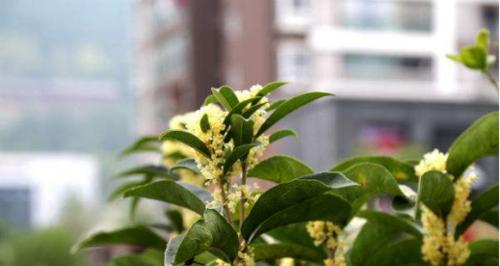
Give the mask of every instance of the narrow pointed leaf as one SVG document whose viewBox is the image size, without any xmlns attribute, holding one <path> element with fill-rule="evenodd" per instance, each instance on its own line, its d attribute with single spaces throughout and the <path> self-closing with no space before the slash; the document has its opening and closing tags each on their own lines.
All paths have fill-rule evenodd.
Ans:
<svg viewBox="0 0 500 266">
<path fill-rule="evenodd" d="M 418 182 L 418 178 L 415 174 L 414 168 L 411 164 L 400 161 L 390 157 L 382 156 L 367 156 L 363 157 L 357 157 L 343 161 L 333 167 L 331 167 L 330 171 L 338 171 L 342 172 L 346 170 L 359 163 L 371 163 L 379 165 L 385 167 L 397 180 L 402 181 L 413 181 Z"/>
<path fill-rule="evenodd" d="M 182 214 L 177 210 L 175 209 L 169 209 L 165 211 L 165 214 L 169 222 L 169 226 L 170 224 L 174 229 L 176 231 L 179 233 L 183 232 L 184 230 L 184 226 Z"/>
<path fill-rule="evenodd" d="M 275 155 L 260 162 L 255 166 L 248 172 L 248 176 L 271 181 L 278 183 L 282 183 L 287 182 L 294 179 L 298 177 L 305 176 L 313 173 L 315 171 L 303 162 L 295 158 L 285 155 Z"/>
<path fill-rule="evenodd" d="M 166 167 L 159 165 L 144 165 L 136 167 L 126 170 L 118 174 L 118 177 L 124 177 L 140 175 L 151 177 L 163 177 L 171 179 L 177 179 L 177 177 L 171 174 Z"/>
<path fill-rule="evenodd" d="M 194 173 L 196 174 L 200 174 L 200 170 L 198 168 L 197 164 L 194 159 L 190 158 L 186 158 L 176 162 L 176 164 L 170 167 L 169 171 L 172 173 L 174 173 L 179 170 L 184 169 L 189 170 Z"/>
<path fill-rule="evenodd" d="M 468 166 L 484 156 L 491 155 L 498 156 L 499 124 L 499 119 L 498 112 L 492 112 L 480 118 L 476 121 L 459 136 L 452 145 L 448 152 L 447 168 L 447 172 L 451 174 L 456 178 L 460 177 Z"/>
<path fill-rule="evenodd" d="M 254 113 L 260 109 L 265 105 L 268 103 L 259 103 L 250 107 L 245 111 L 242 114 L 243 117 L 246 118 L 250 118 Z"/>
<path fill-rule="evenodd" d="M 247 107 L 252 101 L 257 100 L 257 101 L 261 99 L 261 97 L 253 97 L 255 98 L 250 98 L 246 100 L 239 102 L 234 108 L 229 111 L 224 120 L 224 124 L 229 125 L 230 125 L 232 115 L 237 114 L 242 114 L 243 111 L 245 107 Z"/>
<path fill-rule="evenodd" d="M 203 219 L 194 224 L 185 235 L 177 237 L 170 241 L 165 252 L 165 266 L 175 265 L 186 262 L 194 257 L 207 251 L 228 262 L 233 261 L 237 254 L 238 248 L 238 238 L 236 233 L 230 224 L 215 210 L 207 209 L 203 215 Z"/>
<path fill-rule="evenodd" d="M 223 168 L 223 173 L 224 175 L 228 173 L 231 169 L 234 164 L 235 163 L 239 160 L 244 158 L 249 152 L 252 148 L 257 146 L 260 144 L 256 143 L 253 143 L 249 144 L 245 144 L 238 146 L 234 149 L 233 150 L 225 161 Z"/>
<path fill-rule="evenodd" d="M 258 95 L 262 96 L 266 96 L 275 90 L 282 86 L 287 84 L 287 82 L 279 81 L 275 81 L 267 84 L 258 92 Z"/>
<path fill-rule="evenodd" d="M 287 99 L 278 99 L 280 100 L 276 100 L 270 103 L 270 105 L 266 110 L 266 111 L 270 111 L 274 110 L 279 107 L 282 103 L 286 102 Z"/>
<path fill-rule="evenodd" d="M 291 98 L 285 102 L 280 105 L 266 120 L 259 129 L 256 135 L 257 138 L 259 136 L 283 118 L 294 111 L 307 104 L 313 101 L 322 97 L 329 96 L 333 95 L 329 93 L 319 92 L 308 92 Z"/>
<path fill-rule="evenodd" d="M 196 150 L 202 154 L 208 157 L 210 157 L 210 152 L 206 146 L 202 141 L 192 134 L 186 131 L 180 130 L 167 130 L 167 131 L 163 133 L 159 136 L 161 141 L 170 140 L 178 141 L 183 143 L 187 145 Z"/>
<path fill-rule="evenodd" d="M 422 238 L 422 233 L 419 229 L 415 224 L 401 217 L 392 214 L 375 211 L 367 210 L 358 212 L 357 216 L 365 219 L 371 223 L 381 223 L 398 229 L 403 232 L 405 232 L 414 236 L 419 239 Z"/>
<path fill-rule="evenodd" d="M 206 97 L 203 104 L 204 106 L 212 104 L 218 104 L 219 102 L 215 96 L 214 95 L 210 95 Z"/>
<path fill-rule="evenodd" d="M 104 246 L 113 245 L 131 245 L 143 247 L 149 247 L 161 250 L 165 249 L 166 241 L 155 233 L 150 229 L 144 226 L 136 226 L 134 227 L 124 228 L 113 231 L 105 232 L 98 232 L 92 235 L 78 243 L 74 248 L 73 246 L 73 251 L 77 251 L 84 248 Z"/>
<path fill-rule="evenodd" d="M 498 240 L 486 239 L 477 240 L 469 244 L 470 255 L 467 261 L 463 266 L 495 266 L 499 265 L 499 247 Z"/>
<path fill-rule="evenodd" d="M 141 254 L 135 255 L 125 255 L 114 258 L 111 262 L 106 265 L 108 266 L 158 266 L 163 264 L 163 252 L 153 249 L 149 249 Z"/>
<path fill-rule="evenodd" d="M 208 115 L 205 113 L 202 117 L 202 119 L 200 121 L 200 127 L 202 131 L 202 132 L 206 132 L 210 129 L 210 125 Z"/>
<path fill-rule="evenodd" d="M 157 136 L 144 136 L 137 140 L 129 146 L 122 151 L 120 155 L 122 157 L 129 155 L 133 153 L 144 152 L 160 152 L 160 144 L 158 140 Z"/>
<path fill-rule="evenodd" d="M 205 202 L 210 201 L 211 197 L 209 192 L 199 187 L 181 182 L 176 182 L 168 180 L 151 183 L 130 189 L 125 194 L 126 197 L 138 197 L 157 200 L 187 208 L 201 214 L 205 211 Z"/>
<path fill-rule="evenodd" d="M 283 138 L 291 136 L 296 137 L 298 136 L 297 132 L 291 129 L 282 129 L 277 131 L 276 131 L 269 136 L 269 143 L 273 143 Z"/>
<path fill-rule="evenodd" d="M 235 106 L 239 103 L 238 99 L 236 95 L 232 89 L 228 86 L 225 85 L 217 89 L 213 88 L 212 89 L 212 94 L 218 101 L 221 104 L 229 111 Z"/>
</svg>

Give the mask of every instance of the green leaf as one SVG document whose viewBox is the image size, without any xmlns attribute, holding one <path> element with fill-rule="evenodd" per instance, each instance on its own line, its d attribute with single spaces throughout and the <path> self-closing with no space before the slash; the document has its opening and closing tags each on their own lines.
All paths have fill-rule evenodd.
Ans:
<svg viewBox="0 0 500 266">
<path fill-rule="evenodd" d="M 276 109 L 277 108 L 283 103 L 287 101 L 287 99 L 278 99 L 280 100 L 276 100 L 270 103 L 270 106 L 265 110 L 267 111 L 271 111 Z"/>
<path fill-rule="evenodd" d="M 184 231 L 184 226 L 182 214 L 177 210 L 175 209 L 167 209 L 165 212 L 165 214 L 169 222 L 169 224 L 176 232 L 181 233 Z"/>
<path fill-rule="evenodd" d="M 321 258 L 326 255 L 321 247 L 317 247 L 314 243 L 312 239 L 306 229 L 306 223 L 296 223 L 277 228 L 270 231 L 265 234 L 269 236 L 281 243 L 288 243 L 302 246 L 310 248 L 314 248 L 318 250 L 318 252 L 322 254 Z"/>
<path fill-rule="evenodd" d="M 215 96 L 214 95 L 210 95 L 206 97 L 203 104 L 205 106 L 211 104 L 215 104 L 219 103 L 219 102 Z"/>
<path fill-rule="evenodd" d="M 229 111 L 224 120 L 224 124 L 226 125 L 230 125 L 231 119 L 231 117 L 235 114 L 242 114 L 242 113 L 244 109 L 248 105 L 253 101 L 257 100 L 257 101 L 261 99 L 261 97 L 253 97 L 255 98 L 250 98 L 240 102 L 232 109 Z"/>
<path fill-rule="evenodd" d="M 400 229 L 388 224 L 376 222 L 374 223 L 368 222 L 362 228 L 355 240 L 349 255 L 352 265 L 361 266 L 371 266 L 375 265 L 379 266 L 406 265 L 427 265 L 421 260 L 422 256 L 420 252 L 421 242 L 416 239 L 412 236 L 400 231 Z"/>
<path fill-rule="evenodd" d="M 390 226 L 401 231 L 412 235 L 418 239 L 422 239 L 422 233 L 416 225 L 410 221 L 399 216 L 394 215 L 386 213 L 369 210 L 365 210 L 357 213 L 357 216 L 365 219 L 371 223 L 380 223 L 385 225 Z"/>
<path fill-rule="evenodd" d="M 235 147 L 236 147 L 243 144 L 249 144 L 252 142 L 253 136 L 253 127 L 254 123 L 252 120 L 243 118 L 240 114 L 235 114 L 231 116 L 231 132 Z"/>
<path fill-rule="evenodd" d="M 449 175 L 436 171 L 431 171 L 424 174 L 420 179 L 419 187 L 417 204 L 417 208 L 421 208 L 419 203 L 423 203 L 427 207 L 432 210 L 435 214 L 441 217 L 446 217 L 450 210 L 454 200 L 454 188 L 453 183 Z"/>
<path fill-rule="evenodd" d="M 396 180 L 392 174 L 385 168 L 379 165 L 371 163 L 358 163 L 353 166 L 342 172 L 346 177 L 362 186 L 368 195 L 372 196 L 380 194 L 385 193 L 396 196 L 406 196 L 401 190 Z"/>
<path fill-rule="evenodd" d="M 202 119 L 200 121 L 200 127 L 202 131 L 203 132 L 205 133 L 206 132 L 210 129 L 210 125 L 208 115 L 205 113 L 202 117 Z"/>
<path fill-rule="evenodd" d="M 113 191 L 108 198 L 109 201 L 112 201 L 117 199 L 123 196 L 124 193 L 130 189 L 137 186 L 146 184 L 147 183 L 152 182 L 149 180 L 142 180 L 138 181 L 133 181 L 124 183 L 119 186 L 114 190 Z"/>
<path fill-rule="evenodd" d="M 291 257 L 297 259 L 309 261 L 322 262 L 322 260 L 324 255 L 320 253 L 315 249 L 309 248 L 303 246 L 286 243 L 268 244 L 261 243 L 257 243 L 252 245 L 249 247 L 253 248 L 254 256 L 255 261 L 266 260 L 274 260 L 287 257 Z"/>
<path fill-rule="evenodd" d="M 122 151 L 120 155 L 121 157 L 129 155 L 133 153 L 146 152 L 160 152 L 160 144 L 157 136 L 145 136 L 140 138 L 133 143 Z"/>
<path fill-rule="evenodd" d="M 486 212 L 482 215 L 481 215 L 479 219 L 482 221 L 487 223 L 497 228 L 498 230 L 499 224 L 499 213 L 498 208 L 495 208 L 491 210 Z"/>
<path fill-rule="evenodd" d="M 176 265 L 187 261 L 204 252 L 208 251 L 220 258 L 228 262 L 233 261 L 237 254 L 238 248 L 238 238 L 236 233 L 230 224 L 215 210 L 207 209 L 203 215 L 203 219 L 195 223 L 184 236 L 179 236 L 170 241 L 165 252 L 165 266 Z"/>
<path fill-rule="evenodd" d="M 107 232 L 98 232 L 81 241 L 72 248 L 72 251 L 75 252 L 84 248 L 114 245 L 130 245 L 148 248 L 147 247 L 163 250 L 166 244 L 166 241 L 155 233 L 150 229 L 144 226 L 136 226 L 134 227 L 130 227 Z"/>
<path fill-rule="evenodd" d="M 451 60 L 459 63 L 463 63 L 462 60 L 462 58 L 458 55 L 447 54 L 446 57 Z"/>
<path fill-rule="evenodd" d="M 126 170 L 122 172 L 117 175 L 119 177 L 126 177 L 130 176 L 141 175 L 149 177 L 163 177 L 171 179 L 177 179 L 179 178 L 175 176 L 170 173 L 166 167 L 159 165 L 154 165 L 150 164 L 152 165 L 144 165 L 136 167 Z"/>
<path fill-rule="evenodd" d="M 397 160 L 393 158 L 384 156 L 368 156 L 364 157 L 357 157 L 346 160 L 336 165 L 329 170 L 343 172 L 355 165 L 359 163 L 371 163 L 379 165 L 385 167 L 397 180 L 402 181 L 413 181 L 418 182 L 418 177 L 415 175 L 414 168 L 411 164 Z"/>
<path fill-rule="evenodd" d="M 217 89 L 215 88 L 211 88 L 212 94 L 218 101 L 221 104 L 229 111 L 239 103 L 239 101 L 236 95 L 232 89 L 229 86 L 225 85 Z"/>
<path fill-rule="evenodd" d="M 498 240 L 485 239 L 479 240 L 473 242 L 469 244 L 470 255 L 467 261 L 464 265 L 467 266 L 494 266 L 499 265 L 499 247 Z"/>
<path fill-rule="evenodd" d="M 191 158 L 187 158 L 179 161 L 177 161 L 175 165 L 171 166 L 169 171 L 172 173 L 176 172 L 177 170 L 186 169 L 184 170 L 189 170 L 194 173 L 199 175 L 200 174 L 200 170 L 198 168 L 197 164 L 195 160 Z"/>
<path fill-rule="evenodd" d="M 481 29 L 476 38 L 476 45 L 488 53 L 489 49 L 490 39 L 490 35 L 489 30 L 482 28 L 484 29 Z"/>
<path fill-rule="evenodd" d="M 266 96 L 278 88 L 282 86 L 287 84 L 287 82 L 279 81 L 275 81 L 267 84 L 257 93 L 257 95 L 262 96 Z"/>
<path fill-rule="evenodd" d="M 249 144 L 245 144 L 238 146 L 235 148 L 233 150 L 230 154 L 226 159 L 223 168 L 223 174 L 225 175 L 230 171 L 232 167 L 238 160 L 243 159 L 246 157 L 251 149 L 259 145 L 259 143 L 253 143 Z"/>
<path fill-rule="evenodd" d="M 260 162 L 249 171 L 248 174 L 249 177 L 254 177 L 279 183 L 287 182 L 301 176 L 312 174 L 315 171 L 303 162 L 295 158 L 285 155 L 275 155 Z"/>
<path fill-rule="evenodd" d="M 463 64 L 467 67 L 473 69 L 481 70 L 485 70 L 488 68 L 487 59 L 488 54 L 485 50 L 480 47 L 473 45 L 475 46 L 469 46 L 465 47 L 460 50 L 460 56 Z"/>
<path fill-rule="evenodd" d="M 183 143 L 187 145 L 196 150 L 207 157 L 210 158 L 210 151 L 202 141 L 192 134 L 186 131 L 180 130 L 167 130 L 160 135 L 160 139 L 161 141 L 170 140 L 178 141 Z"/>
<path fill-rule="evenodd" d="M 299 95 L 295 96 L 289 99 L 278 107 L 276 109 L 266 120 L 259 129 L 256 135 L 256 138 L 262 134 L 283 118 L 294 111 L 307 104 L 315 100 L 325 96 L 332 96 L 333 94 L 321 92 L 309 92 Z"/>
<path fill-rule="evenodd" d="M 290 224 L 314 220 L 330 220 L 341 225 L 346 223 L 351 211 L 351 205 L 338 195 L 334 194 L 329 187 L 316 180 L 306 180 L 298 179 L 288 183 L 280 184 L 263 193 L 254 205 L 248 216 L 244 221 L 241 232 L 243 236 L 249 243 L 255 238 L 261 234 L 276 228 Z"/>
<path fill-rule="evenodd" d="M 256 104 L 250 107 L 245 111 L 242 114 L 243 117 L 248 119 L 249 118 L 258 110 L 262 108 L 267 103 L 258 103 L 260 104 Z"/>
<path fill-rule="evenodd" d="M 447 172 L 451 174 L 456 178 L 460 177 L 468 166 L 484 156 L 491 155 L 498 156 L 499 122 L 498 112 L 492 112 L 478 119 L 457 138 L 448 151 Z"/>
<path fill-rule="evenodd" d="M 269 136 L 269 143 L 273 143 L 276 141 L 286 137 L 291 136 L 297 137 L 298 136 L 297 132 L 291 129 L 282 129 L 276 131 Z"/>
<path fill-rule="evenodd" d="M 299 179 L 310 180 L 315 180 L 319 181 L 330 188 L 338 195 L 345 199 L 347 201 L 353 204 L 361 198 L 366 199 L 361 197 L 365 192 L 363 188 L 357 183 L 348 178 L 339 172 L 323 172 L 301 177 Z M 358 205 L 353 206 L 353 212 L 357 210 Z"/>
<path fill-rule="evenodd" d="M 199 187 L 181 182 L 176 182 L 169 180 L 160 181 L 151 183 L 130 189 L 125 194 L 126 197 L 138 197 L 152 199 L 161 201 L 173 204 L 190 209 L 200 214 L 203 214 L 205 210 L 205 202 L 211 201 L 211 196 L 209 192 Z"/>
<path fill-rule="evenodd" d="M 494 208 L 498 206 L 499 200 L 499 188 L 497 183 L 495 186 L 491 187 L 479 195 L 472 201 L 471 206 L 471 210 L 464 221 L 460 224 L 458 226 L 456 230 L 457 237 L 467 230 L 472 223 L 478 219 L 483 215 Z"/>
<path fill-rule="evenodd" d="M 106 265 L 108 266 L 158 266 L 163 264 L 163 253 L 157 250 L 148 249 L 144 253 L 137 255 L 125 255 L 114 258 L 111 262 Z"/>
</svg>

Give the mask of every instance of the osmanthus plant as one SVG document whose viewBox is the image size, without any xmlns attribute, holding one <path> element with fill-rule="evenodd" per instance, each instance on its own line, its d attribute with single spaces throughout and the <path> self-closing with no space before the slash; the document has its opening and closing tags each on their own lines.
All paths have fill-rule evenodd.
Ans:
<svg viewBox="0 0 500 266">
<path fill-rule="evenodd" d="M 376 265 L 498 265 L 498 240 L 465 241 L 463 234 L 475 220 L 481 220 L 498 228 L 498 185 L 483 191 L 474 199 L 470 200 L 471 185 L 478 178 L 471 165 L 483 156 L 498 155 L 498 112 L 487 114 L 475 122 L 459 136 L 446 154 L 436 150 L 426 154 L 420 162 L 409 162 L 383 156 L 356 157 L 341 162 L 324 171 L 317 172 L 300 160 L 286 155 L 275 155 L 261 159 L 267 147 L 281 138 L 297 135 L 292 129 L 276 130 L 269 134 L 270 129 L 288 114 L 313 101 L 332 95 L 320 92 L 309 92 L 289 98 L 270 102 L 268 97 L 270 93 L 282 86 L 284 82 L 275 82 L 262 86 L 256 86 L 244 91 L 236 91 L 227 86 L 214 89 L 199 110 L 172 118 L 168 129 L 160 135 L 142 138 L 126 149 L 124 155 L 146 152 L 161 153 L 161 162 L 139 166 L 121 173 L 119 177 L 140 176 L 139 180 L 127 181 L 112 194 L 113 198 L 124 196 L 131 199 L 132 213 L 141 199 L 150 199 L 166 203 L 158 211 L 166 216 L 155 224 L 138 224 L 119 230 L 94 234 L 79 243 L 76 249 L 106 245 L 124 244 L 138 247 L 135 254 L 117 257 L 108 264 L 113 266 L 144 265 L 148 266 L 171 265 L 283 265 L 371 266 Z M 259 179 L 274 183 L 266 192 L 251 184 L 259 183 Z M 389 206 L 381 206 L 377 202 L 390 202 Z"/>
</svg>

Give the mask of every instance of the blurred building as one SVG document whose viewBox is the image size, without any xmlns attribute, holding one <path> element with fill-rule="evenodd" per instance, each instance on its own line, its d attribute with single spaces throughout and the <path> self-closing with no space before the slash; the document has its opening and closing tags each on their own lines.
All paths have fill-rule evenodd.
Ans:
<svg viewBox="0 0 500 266">
<path fill-rule="evenodd" d="M 87 155 L 60 153 L 55 154 L 43 153 L 0 153 L 0 221 L 18 229 L 27 229 L 33 227 L 40 227 L 52 225 L 57 223 L 64 205 L 68 199 L 73 198 L 77 199 L 86 207 L 93 206 L 100 200 L 95 196 L 99 188 L 98 165 L 95 159 Z"/>
<path fill-rule="evenodd" d="M 298 129 L 301 134 L 299 140 L 287 140 L 281 148 L 300 157 L 320 170 L 346 156 L 363 153 L 419 155 L 424 150 L 434 147 L 446 150 L 453 139 L 475 119 L 487 112 L 498 108 L 497 95 L 484 78 L 448 60 L 444 54 L 457 52 L 459 47 L 472 42 L 481 27 L 489 28 L 492 34 L 492 53 L 498 54 L 498 0 L 320 0 L 192 1 L 144 0 L 137 3 L 157 12 L 175 12 L 167 17 L 177 23 L 188 23 L 184 36 L 190 36 L 184 45 L 186 69 L 190 79 L 197 79 L 192 70 L 199 55 L 193 52 L 193 36 L 217 33 L 217 46 L 204 46 L 206 52 L 211 52 L 212 81 L 193 87 L 183 94 L 207 95 L 209 87 L 227 83 L 240 90 L 256 83 L 264 84 L 273 80 L 285 80 L 291 83 L 279 92 L 283 94 L 301 92 L 311 89 L 333 92 L 337 95 L 334 100 L 326 100 L 307 108 L 284 122 Z M 191 100 L 188 105 L 176 93 L 178 85 L 164 86 L 150 78 L 151 83 L 137 82 L 140 115 L 139 119 L 141 132 L 156 133 L 166 127 L 167 119 L 182 106 L 193 109 L 193 98 L 200 103 L 201 97 L 185 96 Z M 137 49 L 139 81 L 145 81 L 139 77 L 155 75 L 166 77 L 176 76 L 167 71 L 158 72 L 158 64 L 152 64 L 153 60 L 143 60 L 149 54 Z M 198 6 L 203 6 L 212 3 L 206 13 L 217 17 L 209 23 L 198 24 L 192 17 Z M 144 22 L 156 18 L 152 10 L 145 18 L 142 9 L 138 9 L 137 23 L 147 28 L 141 30 L 142 34 L 155 29 Z M 485 163 L 489 173 L 497 173 L 498 163 L 493 162 Z M 149 38 L 138 38 L 139 47 Z M 191 80 L 183 83 L 186 89 L 192 84 Z M 194 32 L 195 25 L 206 30 Z M 177 43 L 173 40 L 162 39 L 167 43 Z M 162 23 L 159 27 L 168 27 L 169 23 Z M 332 145 L 325 145 L 318 140 L 326 141 Z M 498 72 L 498 63 L 492 71 Z"/>
</svg>

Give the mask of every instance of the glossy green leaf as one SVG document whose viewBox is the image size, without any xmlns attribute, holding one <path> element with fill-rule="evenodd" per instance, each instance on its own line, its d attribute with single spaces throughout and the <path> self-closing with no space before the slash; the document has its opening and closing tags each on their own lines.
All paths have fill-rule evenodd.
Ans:
<svg viewBox="0 0 500 266">
<path fill-rule="evenodd" d="M 119 177 L 125 177 L 132 176 L 141 175 L 149 177 L 162 177 L 170 179 L 177 179 L 179 178 L 174 175 L 173 175 L 169 172 L 167 168 L 161 165 L 154 165 L 150 164 L 152 165 L 144 165 L 136 167 L 126 170 L 122 172 L 117 175 Z"/>
<path fill-rule="evenodd" d="M 253 138 L 253 127 L 254 123 L 252 120 L 243 118 L 241 115 L 235 114 L 231 116 L 231 134 L 234 141 L 235 147 L 236 147 L 243 144 L 249 144 L 252 142 Z"/>
<path fill-rule="evenodd" d="M 364 195 L 365 191 L 359 184 L 346 177 L 343 173 L 337 172 L 322 172 L 306 176 L 300 177 L 300 179 L 309 180 L 315 180 L 319 181 L 330 188 L 330 189 L 350 203 L 353 204 L 358 201 L 362 200 L 361 206 L 367 197 L 361 197 Z M 358 205 L 353 206 L 353 212 L 357 210 Z"/>
<path fill-rule="evenodd" d="M 231 117 L 236 114 L 240 114 L 241 115 L 246 107 L 253 101 L 257 101 L 261 99 L 261 97 L 253 97 L 240 102 L 232 109 L 228 112 L 224 120 L 224 124 L 226 125 L 230 125 L 231 121 Z"/>
<path fill-rule="evenodd" d="M 332 192 L 331 188 L 316 180 L 306 180 L 298 179 L 288 183 L 280 184 L 263 193 L 254 205 L 248 216 L 243 224 L 241 232 L 244 238 L 249 242 L 261 234 L 284 225 L 313 220 L 330 220 L 341 225 L 346 223 L 351 211 L 351 205 L 338 195 Z"/>
<path fill-rule="evenodd" d="M 165 212 L 165 214 L 169 222 L 169 224 L 176 232 L 180 233 L 184 231 L 184 224 L 182 215 L 178 210 L 174 209 L 167 209 Z"/>
<path fill-rule="evenodd" d="M 212 104 L 218 104 L 219 102 L 215 96 L 214 95 L 210 95 L 206 97 L 203 104 L 204 106 Z"/>
<path fill-rule="evenodd" d="M 296 223 L 280 227 L 272 230 L 265 234 L 269 236 L 281 243 L 288 243 L 315 249 L 321 254 L 321 257 L 324 257 L 326 255 L 321 247 L 316 246 L 313 241 L 306 229 L 306 222 L 301 223 Z"/>
<path fill-rule="evenodd" d="M 121 153 L 120 156 L 125 156 L 129 155 L 133 153 L 146 152 L 160 152 L 160 144 L 158 140 L 157 136 L 144 136 L 137 140 L 129 146 L 124 149 Z"/>
<path fill-rule="evenodd" d="M 275 155 L 260 162 L 249 171 L 248 174 L 249 177 L 254 177 L 279 183 L 284 183 L 299 177 L 311 174 L 315 171 L 303 162 L 295 158 L 285 155 Z"/>
<path fill-rule="evenodd" d="M 168 130 L 166 131 L 160 135 L 160 139 L 161 141 L 170 140 L 178 141 L 183 143 L 187 145 L 196 150 L 202 154 L 208 157 L 210 157 L 210 151 L 202 141 L 192 134 L 186 131 L 180 130 Z"/>
<path fill-rule="evenodd" d="M 211 196 L 209 192 L 199 187 L 189 184 L 181 182 L 177 182 L 168 180 L 151 183 L 130 189 L 125 194 L 126 197 L 138 197 L 157 200 L 187 208 L 201 214 L 205 211 L 205 202 L 211 201 Z"/>
<path fill-rule="evenodd" d="M 141 180 L 139 181 L 133 181 L 124 183 L 119 186 L 114 190 L 113 190 L 108 199 L 110 201 L 112 201 L 122 197 L 125 192 L 134 187 L 136 187 L 140 185 L 143 185 L 152 181 L 147 180 Z"/>
<path fill-rule="evenodd" d="M 398 216 L 392 214 L 375 211 L 369 210 L 365 210 L 358 212 L 356 216 L 366 219 L 369 223 L 380 223 L 385 225 L 390 226 L 401 231 L 412 235 L 418 239 L 422 238 L 422 233 L 419 228 L 415 226 L 415 224 L 408 220 Z"/>
<path fill-rule="evenodd" d="M 287 84 L 287 82 L 279 81 L 276 81 L 268 83 L 264 87 L 256 94 L 262 96 L 266 96 L 275 90 L 282 86 Z"/>
<path fill-rule="evenodd" d="M 458 226 L 456 230 L 456 235 L 460 235 L 467 230 L 472 223 L 478 219 L 484 214 L 498 206 L 499 200 L 499 189 L 498 184 L 483 192 L 474 199 L 471 204 L 471 210 L 464 221 L 460 224 Z"/>
<path fill-rule="evenodd" d="M 378 222 L 372 223 L 368 222 L 362 228 L 355 240 L 349 254 L 351 265 L 362 266 L 371 266 L 375 265 L 379 266 L 408 265 L 426 265 L 422 260 L 422 256 L 420 253 L 421 242 L 411 235 L 401 232 L 399 228 L 393 227 L 392 225 Z"/>
<path fill-rule="evenodd" d="M 406 196 L 401 190 L 396 180 L 392 174 L 385 168 L 379 165 L 371 163 L 358 163 L 353 166 L 342 172 L 345 176 L 362 186 L 368 195 L 377 195 L 383 193 L 385 193 L 396 196 Z"/>
<path fill-rule="evenodd" d="M 491 155 L 498 156 L 499 122 L 498 112 L 492 112 L 478 119 L 457 138 L 448 151 L 447 172 L 457 178 L 461 176 L 467 167 L 484 156 Z"/>
<path fill-rule="evenodd" d="M 268 103 L 259 103 L 250 107 L 242 113 L 242 115 L 243 117 L 248 119 L 249 118 L 257 111 L 267 104 Z"/>
<path fill-rule="evenodd" d="M 274 143 L 274 142 L 286 137 L 292 136 L 296 137 L 298 136 L 297 132 L 291 129 L 282 129 L 274 132 L 269 136 L 269 143 Z"/>
<path fill-rule="evenodd" d="M 256 135 L 256 138 L 262 134 L 283 118 L 294 111 L 307 104 L 317 99 L 327 96 L 332 96 L 333 94 L 321 92 L 309 92 L 299 95 L 295 96 L 289 99 L 278 107 L 275 110 L 266 120 L 259 129 Z"/>
<path fill-rule="evenodd" d="M 148 249 L 144 253 L 136 255 L 125 255 L 117 257 L 107 264 L 107 266 L 159 266 L 163 264 L 163 252 L 156 250 Z"/>
<path fill-rule="evenodd" d="M 205 113 L 202 117 L 202 119 L 200 121 L 200 127 L 202 131 L 202 132 L 206 132 L 210 129 L 210 125 L 208 115 Z"/>
<path fill-rule="evenodd" d="M 155 248 L 155 249 L 164 250 L 166 243 L 166 241 L 155 233 L 150 229 L 144 226 L 136 226 L 134 227 L 125 228 L 107 232 L 98 232 L 86 238 L 74 246 L 72 250 L 77 251 L 84 248 L 105 246 L 112 245 L 131 245 L 135 246 Z"/>
<path fill-rule="evenodd" d="M 266 111 L 270 111 L 274 110 L 279 107 L 282 103 L 286 102 L 287 99 L 278 99 L 280 100 L 276 100 L 270 103 L 270 105 L 266 110 Z"/>
<path fill-rule="evenodd" d="M 196 174 L 200 174 L 200 170 L 198 168 L 197 164 L 195 160 L 191 158 L 187 158 L 176 162 L 175 165 L 171 166 L 169 170 L 171 173 L 175 173 L 176 171 L 181 170 L 183 169 L 188 170 Z"/>
<path fill-rule="evenodd" d="M 418 195 L 418 204 L 422 203 L 430 209 L 437 215 L 441 217 L 445 217 L 449 212 L 451 208 L 454 198 L 454 190 L 453 183 L 449 175 L 436 171 L 431 171 L 424 174 L 420 179 Z M 418 208 L 421 206 L 417 206 Z"/>
<path fill-rule="evenodd" d="M 320 253 L 315 249 L 310 248 L 298 245 L 291 244 L 287 243 L 265 244 L 261 243 L 257 243 L 250 246 L 253 249 L 255 261 L 266 260 L 273 260 L 287 257 L 291 257 L 297 259 L 309 261 L 322 262 L 322 260 L 324 255 Z"/>
<path fill-rule="evenodd" d="M 499 265 L 499 247 L 498 240 L 484 239 L 482 240 L 477 240 L 469 244 L 470 255 L 467 261 L 464 265 L 467 266 L 495 266 Z"/>
<path fill-rule="evenodd" d="M 238 160 L 243 159 L 246 157 L 251 149 L 259 145 L 259 143 L 252 143 L 248 144 L 244 144 L 236 147 L 230 154 L 226 159 L 223 168 L 223 174 L 225 175 L 230 171 L 232 167 Z"/>
<path fill-rule="evenodd" d="M 386 168 L 392 175 L 395 178 L 399 181 L 413 181 L 418 182 L 418 178 L 415 174 L 414 168 L 411 164 L 400 161 L 390 157 L 382 156 L 367 156 L 363 157 L 357 157 L 346 160 L 336 165 L 329 170 L 332 171 L 337 171 L 341 172 L 345 171 L 355 165 L 359 163 L 371 163 L 380 165 Z"/>
<path fill-rule="evenodd" d="M 236 95 L 232 89 L 229 86 L 225 85 L 217 89 L 213 88 L 212 89 L 212 94 L 218 101 L 221 104 L 229 111 L 235 106 L 239 103 L 239 101 Z"/>
<path fill-rule="evenodd" d="M 489 224 L 492 226 L 496 227 L 498 230 L 499 226 L 499 212 L 498 208 L 494 208 L 494 209 L 488 211 L 479 217 L 480 220 Z"/>
<path fill-rule="evenodd" d="M 165 252 L 165 266 L 176 265 L 187 261 L 204 252 L 208 251 L 220 258 L 226 261 L 233 261 L 237 254 L 238 248 L 238 238 L 236 233 L 230 224 L 215 210 L 207 209 L 203 215 L 203 219 L 194 224 L 185 235 L 177 237 L 170 241 Z"/>
</svg>

